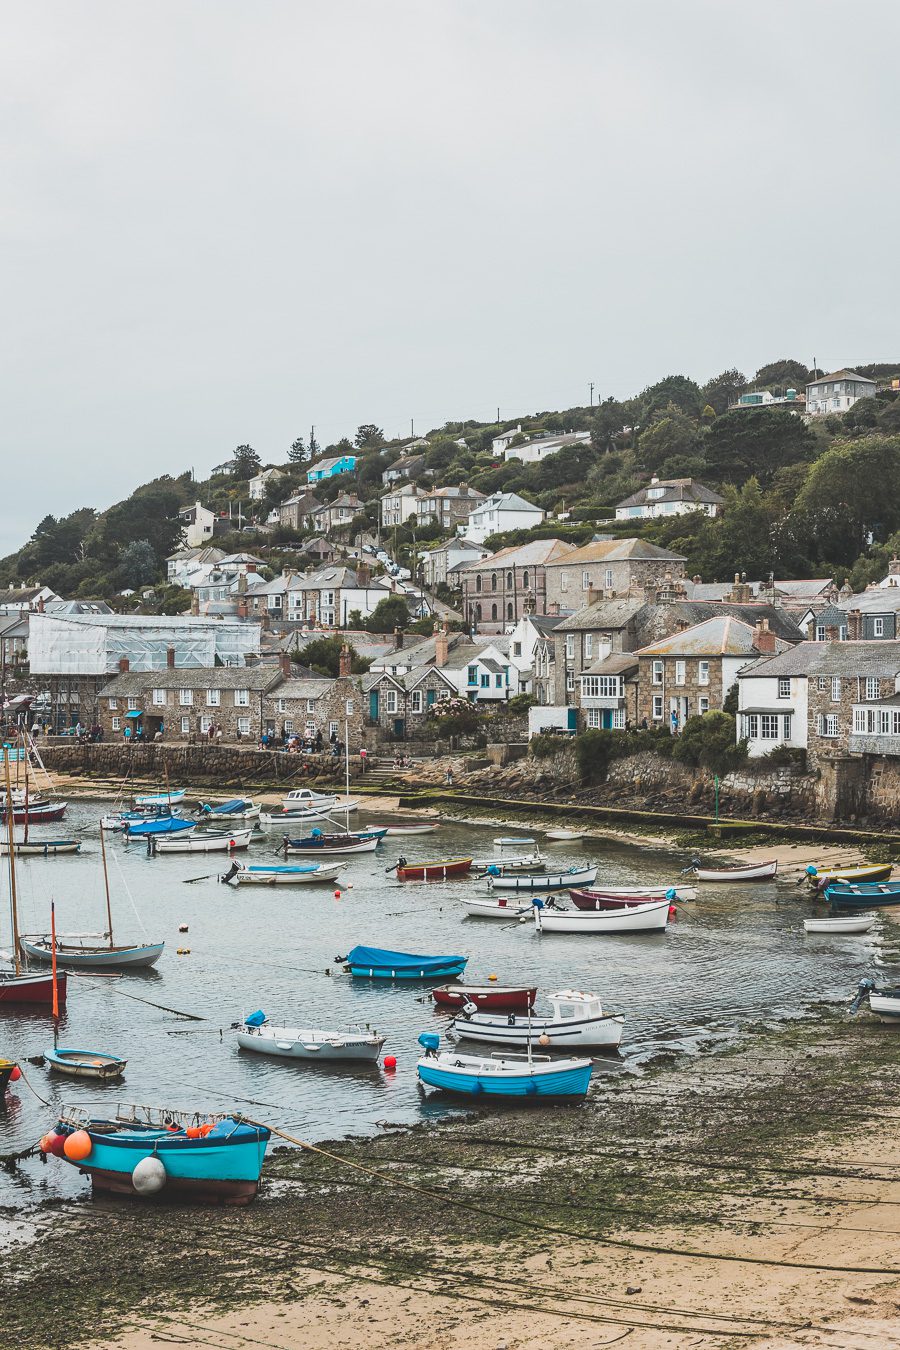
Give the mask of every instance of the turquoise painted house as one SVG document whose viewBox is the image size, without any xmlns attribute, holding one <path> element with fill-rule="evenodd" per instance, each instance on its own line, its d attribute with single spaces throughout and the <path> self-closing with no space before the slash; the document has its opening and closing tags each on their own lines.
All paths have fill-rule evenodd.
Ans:
<svg viewBox="0 0 900 1350">
<path fill-rule="evenodd" d="M 307 479 L 308 484 L 314 484 L 338 475 L 355 471 L 357 459 L 356 455 L 344 455 L 339 457 L 330 458 L 322 460 L 308 470 Z"/>
</svg>

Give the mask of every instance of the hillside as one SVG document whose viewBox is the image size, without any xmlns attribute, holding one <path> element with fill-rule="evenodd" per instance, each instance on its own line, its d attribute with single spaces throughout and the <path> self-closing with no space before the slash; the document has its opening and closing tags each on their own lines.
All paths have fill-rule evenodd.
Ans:
<svg viewBox="0 0 900 1350">
<path fill-rule="evenodd" d="M 414 453 L 425 457 L 420 485 L 446 486 L 466 482 L 483 493 L 514 491 L 565 521 L 548 520 L 536 533 L 583 541 L 598 529 L 639 534 L 686 555 L 690 574 L 721 581 L 740 570 L 755 577 L 833 575 L 858 587 L 882 572 L 884 561 L 900 543 L 900 390 L 891 387 L 900 363 L 865 364 L 852 368 L 878 381 L 878 397 L 861 400 L 844 415 L 817 417 L 808 424 L 781 405 L 728 410 L 742 391 L 767 390 L 777 398 L 803 387 L 812 374 L 801 362 L 782 360 L 761 367 L 751 380 L 732 368 L 701 385 L 682 375 L 669 376 L 627 400 L 536 413 L 499 423 L 450 422 L 418 439 Z M 21 549 L 0 561 L 0 585 L 41 581 L 65 596 L 104 598 L 122 608 L 134 608 L 138 599 L 121 593 L 157 587 L 147 607 L 180 610 L 187 598 L 164 586 L 165 558 L 180 542 L 179 510 L 199 500 L 220 516 L 215 542 L 225 550 L 252 549 L 274 570 L 296 560 L 291 551 L 305 535 L 281 526 L 261 531 L 273 507 L 305 487 L 310 449 L 299 437 L 278 465 L 283 475 L 269 484 L 261 502 L 250 502 L 248 484 L 261 465 L 251 445 L 238 446 L 227 465 L 204 481 L 193 481 L 190 472 L 154 479 L 103 512 L 84 505 L 63 518 L 44 517 Z M 383 471 L 408 449 L 408 443 L 386 441 L 379 427 L 369 423 L 325 450 L 313 444 L 313 463 L 325 456 L 356 455 L 356 471 L 315 485 L 315 497 L 324 504 L 344 492 L 356 493 L 363 506 L 345 542 L 377 523 Z M 720 521 L 694 515 L 647 522 L 612 523 L 615 505 L 654 476 L 666 479 L 691 477 L 722 493 L 727 507 Z M 497 458 L 491 446 L 495 436 L 521 428 L 522 437 L 580 431 L 591 437 L 536 463 Z M 436 526 L 413 532 L 407 525 L 392 533 L 394 555 L 406 559 L 415 547 L 440 536 Z M 247 528 L 229 530 L 229 517 Z"/>
</svg>

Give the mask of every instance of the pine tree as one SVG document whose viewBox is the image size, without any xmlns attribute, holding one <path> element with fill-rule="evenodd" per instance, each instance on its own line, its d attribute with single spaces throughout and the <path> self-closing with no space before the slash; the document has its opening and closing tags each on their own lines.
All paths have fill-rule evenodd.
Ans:
<svg viewBox="0 0 900 1350">
<path fill-rule="evenodd" d="M 288 453 L 288 458 L 291 462 L 298 463 L 305 461 L 308 457 L 305 443 L 302 436 L 298 436 L 292 444 Z"/>
</svg>

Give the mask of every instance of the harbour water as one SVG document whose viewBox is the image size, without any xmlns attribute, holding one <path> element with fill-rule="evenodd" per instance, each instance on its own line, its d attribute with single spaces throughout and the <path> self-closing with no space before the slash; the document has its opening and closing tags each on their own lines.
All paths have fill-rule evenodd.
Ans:
<svg viewBox="0 0 900 1350">
<path fill-rule="evenodd" d="M 616 936 L 536 935 L 531 923 L 497 923 L 463 917 L 461 899 L 488 891 L 482 879 L 400 883 L 389 869 L 399 858 L 488 856 L 507 827 L 449 823 L 432 835 L 387 839 L 375 853 L 348 860 L 340 885 L 232 888 L 217 881 L 228 865 L 222 855 L 147 856 L 145 844 L 106 836 L 116 941 L 165 939 L 166 949 L 156 969 L 117 978 L 70 978 L 60 1044 L 113 1052 L 129 1061 L 120 1086 L 77 1082 L 25 1063 L 27 1078 L 46 1106 L 20 1080 L 0 1107 L 0 1152 L 26 1148 L 53 1124 L 60 1104 L 134 1102 L 239 1112 L 273 1122 L 311 1141 L 378 1132 L 385 1124 L 411 1123 L 455 1109 L 449 1101 L 423 1097 L 416 1084 L 417 1035 L 446 1023 L 419 985 L 380 985 L 338 973 L 336 959 L 358 943 L 415 952 L 465 954 L 467 981 L 536 984 L 543 993 L 564 987 L 597 991 L 608 1009 L 627 1016 L 621 1055 L 601 1063 L 591 1091 L 603 1091 L 609 1075 L 639 1072 L 660 1051 L 696 1051 L 760 1021 L 795 1017 L 818 1000 L 850 999 L 860 974 L 894 958 L 897 930 L 882 917 L 868 936 L 841 938 L 804 936 L 801 920 L 815 910 L 810 896 L 789 882 L 702 887 L 698 901 L 684 903 L 667 933 Z M 59 931 L 100 932 L 106 924 L 98 829 L 99 803 L 74 803 L 64 826 L 45 826 L 34 834 L 75 833 L 85 841 L 79 857 L 21 860 L 17 867 L 22 931 L 45 932 L 54 899 Z M 237 1050 L 231 1024 L 260 1007 L 277 1024 L 338 1029 L 365 1024 L 386 1035 L 385 1053 L 397 1056 L 397 1071 L 286 1062 Z M 670 882 L 690 860 L 684 852 L 599 840 L 541 845 L 550 865 L 596 861 L 602 881 L 624 885 Z M 86 1193 L 86 1182 L 67 1164 L 30 1160 L 12 1173 L 0 1173 L 0 1203 L 24 1208 L 55 1196 Z M 0 1053 L 24 1061 L 53 1043 L 50 1014 L 7 1005 L 0 1010 Z M 279 835 L 261 832 L 246 858 L 260 863 L 272 857 Z M 184 1021 L 172 1009 L 194 1014 L 204 1021 Z M 9 944 L 3 879 L 4 944 Z"/>
</svg>

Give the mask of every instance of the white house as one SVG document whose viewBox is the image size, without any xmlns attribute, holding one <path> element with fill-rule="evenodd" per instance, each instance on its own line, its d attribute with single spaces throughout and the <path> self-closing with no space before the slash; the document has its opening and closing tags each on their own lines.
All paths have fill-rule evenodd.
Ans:
<svg viewBox="0 0 900 1350">
<path fill-rule="evenodd" d="M 559 623 L 563 622 L 562 616 L 550 616 L 525 613 L 508 632 L 510 660 L 518 672 L 519 692 L 532 692 L 536 649 L 546 644 L 547 639 Z"/>
<path fill-rule="evenodd" d="M 543 510 L 514 493 L 497 492 L 472 509 L 465 526 L 460 527 L 459 532 L 462 537 L 472 542 L 483 544 L 486 538 L 495 533 L 518 529 L 528 529 L 542 523 L 547 516 Z"/>
<path fill-rule="evenodd" d="M 381 528 L 385 530 L 400 526 L 417 515 L 417 505 L 419 498 L 425 494 L 410 481 L 403 484 L 384 494 L 380 500 Z"/>
<path fill-rule="evenodd" d="M 271 467 L 262 470 L 249 481 L 248 488 L 250 500 L 261 501 L 265 494 L 267 486 L 270 482 L 275 482 L 284 477 L 284 472 L 275 467 Z"/>
<path fill-rule="evenodd" d="M 663 480 L 653 477 L 648 485 L 625 499 L 616 506 L 615 515 L 617 520 L 659 518 L 699 511 L 711 517 L 721 515 L 725 500 L 719 494 L 690 478 L 670 480 Z"/>
<path fill-rule="evenodd" d="M 459 588 L 458 574 L 452 570 L 462 565 L 480 561 L 490 556 L 490 552 L 481 545 L 457 535 L 441 544 L 420 552 L 425 583 L 429 588 L 444 583 Z"/>
<path fill-rule="evenodd" d="M 556 435 L 549 433 L 539 433 L 518 444 L 509 443 L 505 448 L 504 455 L 505 460 L 517 459 L 527 464 L 539 463 L 567 447 L 590 444 L 591 435 L 590 431 L 565 433 Z"/>
<path fill-rule="evenodd" d="M 212 539 L 216 518 L 214 512 L 204 507 L 198 500 L 193 506 L 179 512 L 179 519 L 182 523 L 185 541 L 189 548 L 197 548 Z"/>
<path fill-rule="evenodd" d="M 806 385 L 806 412 L 810 415 L 820 415 L 834 413 L 844 413 L 860 399 L 874 397 L 876 392 L 876 382 L 851 370 L 843 369 L 810 382 Z"/>
<path fill-rule="evenodd" d="M 808 670 L 806 662 L 813 644 L 802 643 L 787 654 L 757 660 L 742 668 L 737 675 L 738 693 L 737 737 L 747 740 L 749 757 L 761 757 L 779 745 L 800 749 L 807 748 L 808 710 Z"/>
</svg>

